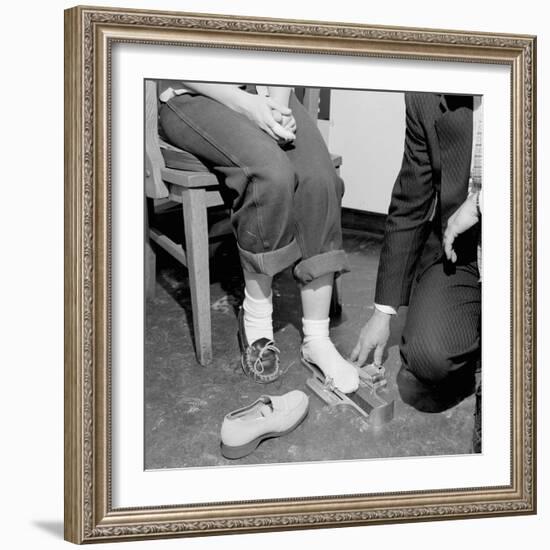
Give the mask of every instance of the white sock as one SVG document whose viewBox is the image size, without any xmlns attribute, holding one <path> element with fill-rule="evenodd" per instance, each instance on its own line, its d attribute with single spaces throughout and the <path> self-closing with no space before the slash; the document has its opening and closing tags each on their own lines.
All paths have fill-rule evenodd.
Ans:
<svg viewBox="0 0 550 550">
<path fill-rule="evenodd" d="M 272 314 L 273 310 L 272 299 L 272 293 L 266 299 L 256 299 L 251 297 L 245 289 L 245 298 L 243 302 L 244 318 L 244 324 L 247 339 L 250 345 L 257 340 L 263 338 L 273 339 Z"/>
<path fill-rule="evenodd" d="M 305 358 L 318 366 L 327 378 L 331 378 L 335 386 L 344 393 L 351 393 L 357 390 L 359 382 L 359 377 L 357 369 L 342 357 L 335 347 L 329 337 L 329 318 L 322 320 L 318 320 L 302 319 L 304 337 L 302 349 Z"/>
</svg>

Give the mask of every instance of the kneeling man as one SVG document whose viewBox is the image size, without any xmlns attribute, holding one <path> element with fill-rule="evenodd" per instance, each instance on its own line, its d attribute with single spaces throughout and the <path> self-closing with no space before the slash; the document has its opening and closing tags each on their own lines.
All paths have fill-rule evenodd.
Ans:
<svg viewBox="0 0 550 550">
<path fill-rule="evenodd" d="M 352 355 L 353 360 L 363 364 L 373 349 L 375 362 L 380 363 L 390 332 L 390 320 L 400 306 L 409 306 L 400 346 L 402 365 L 396 380 L 403 400 L 421 410 L 436 412 L 452 406 L 473 391 L 475 374 L 480 371 L 480 335 L 481 289 L 478 262 L 478 247 L 480 232 L 479 200 L 481 181 L 479 151 L 481 147 L 481 111 L 478 97 L 412 93 L 406 95 L 406 135 L 403 163 L 393 189 L 386 225 L 377 278 L 374 313 L 362 330 Z M 474 437 L 474 450 L 480 448 Z"/>
</svg>

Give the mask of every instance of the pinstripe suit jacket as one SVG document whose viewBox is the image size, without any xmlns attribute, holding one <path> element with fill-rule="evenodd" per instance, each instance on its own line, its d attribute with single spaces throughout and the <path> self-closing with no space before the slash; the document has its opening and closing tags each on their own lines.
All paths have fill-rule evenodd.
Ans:
<svg viewBox="0 0 550 550">
<path fill-rule="evenodd" d="M 443 259 L 442 236 L 448 219 L 467 197 L 472 148 L 472 117 L 473 98 L 469 96 L 448 96 L 424 93 L 405 94 L 406 110 L 406 130 L 404 154 L 401 169 L 394 185 L 386 224 L 377 280 L 375 302 L 397 308 L 402 305 L 408 305 L 410 293 L 415 273 L 421 274 L 426 268 Z M 454 245 L 461 263 L 468 263 L 476 258 L 476 227 L 459 236 Z"/>
</svg>

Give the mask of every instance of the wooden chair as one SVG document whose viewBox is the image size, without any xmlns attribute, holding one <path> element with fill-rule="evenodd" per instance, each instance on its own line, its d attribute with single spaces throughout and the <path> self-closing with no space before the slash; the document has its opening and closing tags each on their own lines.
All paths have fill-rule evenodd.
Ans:
<svg viewBox="0 0 550 550">
<path fill-rule="evenodd" d="M 147 80 L 145 84 L 145 193 L 146 197 L 145 218 L 145 290 L 148 297 L 154 296 L 156 280 L 156 256 L 154 246 L 159 246 L 188 268 L 192 310 L 195 347 L 198 362 L 202 365 L 210 364 L 212 358 L 209 265 L 209 230 L 207 220 L 207 208 L 223 205 L 218 180 L 198 158 L 163 141 L 158 134 L 158 114 L 157 81 Z M 185 239 L 185 250 L 155 225 L 155 211 L 159 204 L 169 202 L 182 204 Z M 305 107 L 316 120 L 320 95 L 318 89 L 306 89 L 303 101 Z M 337 313 L 341 310 L 338 286 L 335 285 L 331 310 Z M 341 164 L 341 157 L 332 155 L 334 165 L 338 171 Z"/>
</svg>

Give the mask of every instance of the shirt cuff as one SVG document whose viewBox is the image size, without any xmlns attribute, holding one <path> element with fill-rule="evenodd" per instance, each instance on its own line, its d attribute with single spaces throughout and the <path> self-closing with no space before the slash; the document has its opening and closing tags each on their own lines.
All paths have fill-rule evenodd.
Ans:
<svg viewBox="0 0 550 550">
<path fill-rule="evenodd" d="M 396 315 L 397 311 L 392 307 L 391 306 L 374 303 L 374 307 L 378 310 L 384 313 L 391 315 Z"/>
</svg>

